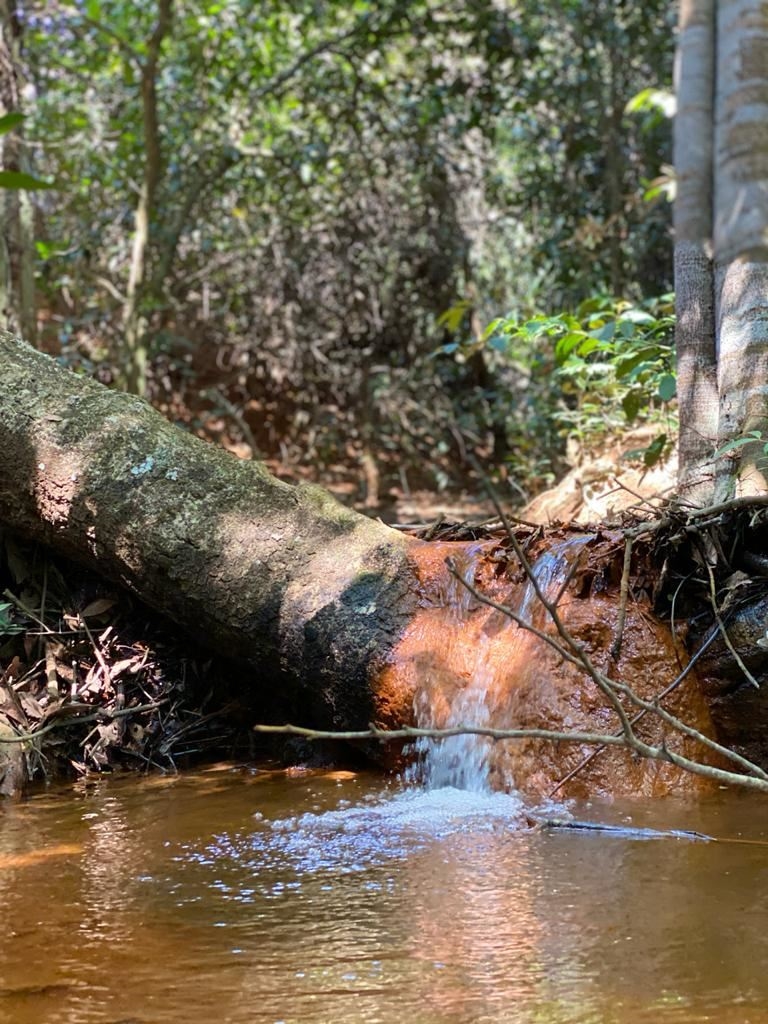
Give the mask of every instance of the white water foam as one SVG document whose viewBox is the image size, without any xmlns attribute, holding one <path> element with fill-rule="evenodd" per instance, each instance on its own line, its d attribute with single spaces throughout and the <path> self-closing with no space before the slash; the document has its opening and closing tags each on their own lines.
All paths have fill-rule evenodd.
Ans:
<svg viewBox="0 0 768 1024">
<path fill-rule="evenodd" d="M 300 876 L 325 871 L 341 875 L 357 873 L 389 861 L 406 859 L 419 851 L 457 835 L 502 835 L 518 831 L 527 825 L 523 802 L 517 795 L 498 793 L 477 794 L 451 787 L 433 790 L 409 788 L 397 792 L 381 794 L 355 805 L 344 803 L 334 810 L 306 813 L 269 822 L 253 834 L 221 835 L 202 851 L 187 852 L 185 858 L 205 865 L 231 861 L 252 866 L 254 872 L 289 866 Z"/>
</svg>

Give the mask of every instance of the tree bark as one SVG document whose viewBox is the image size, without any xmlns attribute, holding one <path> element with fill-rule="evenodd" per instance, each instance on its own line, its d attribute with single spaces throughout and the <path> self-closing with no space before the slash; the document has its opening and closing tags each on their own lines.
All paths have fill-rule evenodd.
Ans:
<svg viewBox="0 0 768 1024">
<path fill-rule="evenodd" d="M 677 181 L 674 224 L 675 232 L 675 285 L 677 301 L 676 351 L 680 422 L 678 487 L 682 496 L 696 504 L 707 505 L 714 496 L 714 454 L 717 438 L 718 410 L 715 347 L 714 291 L 712 263 L 712 185 L 715 22 L 714 0 L 681 0 L 680 27 L 676 66 L 677 109 L 674 134 L 674 158 Z"/>
<path fill-rule="evenodd" d="M 760 439 L 738 449 L 738 454 L 721 462 L 717 497 L 764 493 L 768 490 L 768 460 L 763 449 L 768 439 L 768 191 L 768 9 L 763 0 L 719 0 L 717 7 L 717 86 L 715 106 L 715 142 L 714 165 L 715 207 L 714 240 L 718 382 L 720 409 L 718 442 L 720 446 L 755 431 L 761 435 Z"/>
<path fill-rule="evenodd" d="M 23 189 L 5 189 L 1 191 L 4 224 L 0 246 L 0 314 L 7 329 L 19 329 L 28 341 L 35 344 L 37 331 L 34 265 L 34 211 L 29 192 Z M 23 84 L 20 68 L 21 25 L 14 6 L 5 0 L 0 0 L 0 115 L 19 112 L 22 107 L 21 93 Z M 0 151 L 3 170 L 29 171 L 23 137 L 23 128 L 19 125 L 0 138 Z"/>
<path fill-rule="evenodd" d="M 147 296 L 146 282 L 148 257 L 150 249 L 152 221 L 163 164 L 157 96 L 157 78 L 160 54 L 163 42 L 171 29 L 173 8 L 172 0 L 158 0 L 158 18 L 156 26 L 146 45 L 146 56 L 141 64 L 141 89 L 142 123 L 145 155 L 142 184 L 135 215 L 135 227 L 124 315 L 126 352 L 125 369 L 125 388 L 134 394 L 143 395 L 146 389 L 147 354 L 146 347 L 146 316 L 141 304 Z"/>
</svg>

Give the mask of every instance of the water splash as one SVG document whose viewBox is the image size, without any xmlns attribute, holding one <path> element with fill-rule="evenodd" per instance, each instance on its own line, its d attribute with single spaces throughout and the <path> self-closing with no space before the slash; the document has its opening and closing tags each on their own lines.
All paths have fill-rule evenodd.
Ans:
<svg viewBox="0 0 768 1024">
<path fill-rule="evenodd" d="M 414 746 L 416 760 L 406 777 L 407 781 L 420 784 L 430 791 L 450 787 L 475 793 L 491 792 L 491 756 L 493 740 L 475 734 L 467 734 L 440 740 L 423 739 Z M 492 727 L 494 723 L 488 695 L 493 692 L 497 670 L 491 659 L 492 638 L 483 632 L 478 640 L 472 674 L 466 685 L 455 694 L 448 712 L 438 715 L 434 705 L 436 696 L 428 685 L 419 690 L 413 700 L 416 723 L 422 728 Z M 587 534 L 565 540 L 542 554 L 531 568 L 533 576 L 544 596 L 555 597 L 567 579 L 574 559 L 574 551 L 594 538 Z M 441 597 L 455 621 L 457 630 L 462 630 L 475 606 L 475 599 L 459 579 L 452 578 Z M 536 588 L 529 578 L 510 599 L 510 605 L 524 621 L 531 622 L 536 608 Z M 479 544 L 470 547 L 455 561 L 457 572 L 466 583 L 474 584 L 484 547 Z M 516 631 L 507 642 L 508 657 L 507 671 L 517 656 L 525 656 L 531 637 L 510 619 L 506 627 Z M 514 780 L 507 780 L 511 789 Z"/>
</svg>

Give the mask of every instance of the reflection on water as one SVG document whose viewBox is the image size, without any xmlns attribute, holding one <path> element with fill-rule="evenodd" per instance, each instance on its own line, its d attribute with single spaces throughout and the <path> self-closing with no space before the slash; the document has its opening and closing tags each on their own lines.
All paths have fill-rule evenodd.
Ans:
<svg viewBox="0 0 768 1024">
<path fill-rule="evenodd" d="M 374 777 L 288 776 L 225 769 L 172 779 L 113 782 L 80 791 L 47 794 L 5 809 L 0 841 L 0 907 L 0 1023 L 79 1022 L 274 1022 L 415 1024 L 613 1022 L 765 1021 L 768 1017 L 768 936 L 768 845 L 643 841 L 592 834 L 544 834 L 528 830 L 518 797 L 453 791 L 407 791 Z M 728 795 L 710 803 L 571 808 L 581 817 L 640 826 L 692 828 L 723 836 L 762 840 L 763 807 L 755 799 Z"/>
</svg>

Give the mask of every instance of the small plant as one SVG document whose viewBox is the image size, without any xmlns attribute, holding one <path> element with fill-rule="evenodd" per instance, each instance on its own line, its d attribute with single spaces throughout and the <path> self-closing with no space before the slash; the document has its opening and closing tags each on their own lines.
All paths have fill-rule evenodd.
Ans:
<svg viewBox="0 0 768 1024">
<path fill-rule="evenodd" d="M 0 637 L 14 636 L 24 631 L 24 627 L 12 621 L 10 615 L 12 605 L 7 602 L 0 602 Z"/>
</svg>

